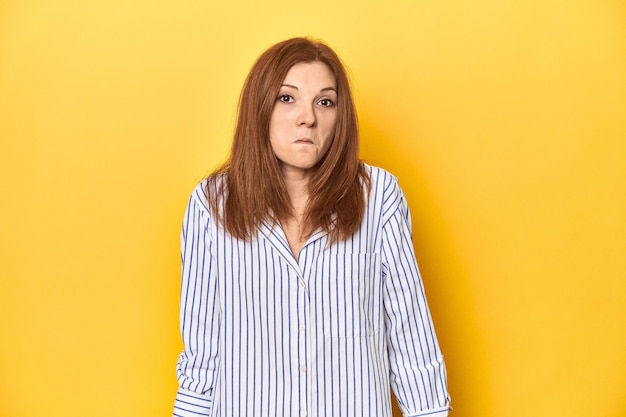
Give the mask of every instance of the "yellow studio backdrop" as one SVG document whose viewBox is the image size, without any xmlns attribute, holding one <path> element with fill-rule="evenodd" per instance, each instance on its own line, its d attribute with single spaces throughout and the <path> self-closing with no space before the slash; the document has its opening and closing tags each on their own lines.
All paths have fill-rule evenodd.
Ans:
<svg viewBox="0 0 626 417">
<path fill-rule="evenodd" d="M 2 203 L 0 207 L 0 417 L 61 416 L 170 416 L 176 385 L 174 370 L 178 352 L 179 230 L 188 196 L 195 184 L 227 156 L 240 87 L 256 56 L 269 45 L 296 34 L 323 38 L 336 48 L 351 69 L 362 128 L 362 158 L 392 171 L 400 180 L 412 208 L 415 244 L 438 334 L 446 358 L 455 417 L 626 416 L 626 54 L 626 4 L 619 0 L 513 0 L 365 2 L 359 0 L 310 2 L 94 0 L 89 1 L 5 0 L 0 3 L 0 166 Z"/>
</svg>

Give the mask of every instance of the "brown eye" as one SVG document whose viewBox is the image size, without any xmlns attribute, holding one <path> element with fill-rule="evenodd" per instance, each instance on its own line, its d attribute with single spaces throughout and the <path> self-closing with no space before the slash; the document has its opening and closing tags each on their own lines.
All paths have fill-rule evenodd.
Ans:
<svg viewBox="0 0 626 417">
<path fill-rule="evenodd" d="M 325 107 L 330 107 L 334 106 L 334 102 L 331 100 L 326 98 L 324 99 L 319 100 L 318 104 Z"/>
<path fill-rule="evenodd" d="M 292 97 L 289 95 L 280 95 L 278 98 L 279 101 L 285 103 L 290 103 L 294 101 L 293 97 Z"/>
</svg>

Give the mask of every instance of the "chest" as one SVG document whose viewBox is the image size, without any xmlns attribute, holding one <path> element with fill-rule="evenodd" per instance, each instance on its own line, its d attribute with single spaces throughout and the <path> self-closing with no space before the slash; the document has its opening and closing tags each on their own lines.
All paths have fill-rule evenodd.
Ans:
<svg viewBox="0 0 626 417">
<path fill-rule="evenodd" d="M 253 245 L 233 245 L 224 252 L 224 258 L 219 264 L 218 277 L 224 325 L 229 323 L 237 328 L 239 333 L 257 332 L 263 323 L 267 323 L 269 328 L 281 326 L 280 333 L 293 328 L 296 335 L 301 324 L 316 334 L 331 337 L 350 337 L 370 335 L 378 331 L 382 322 L 381 309 L 383 294 L 382 256 L 378 253 L 345 253 L 336 251 L 337 247 L 324 248 L 325 238 L 304 244 L 297 261 L 264 239 L 260 239 Z"/>
</svg>

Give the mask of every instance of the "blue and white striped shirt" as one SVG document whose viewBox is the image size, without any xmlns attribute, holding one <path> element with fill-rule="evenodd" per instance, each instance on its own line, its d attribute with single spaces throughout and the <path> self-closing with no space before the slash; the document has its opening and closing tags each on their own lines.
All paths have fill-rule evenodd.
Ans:
<svg viewBox="0 0 626 417">
<path fill-rule="evenodd" d="M 394 177 L 380 168 L 369 167 L 372 186 L 361 227 L 350 239 L 330 245 L 327 234 L 318 231 L 307 240 L 296 261 L 280 225 L 262 224 L 256 238 L 246 241 L 235 239 L 218 224 L 207 205 L 204 181 L 193 191 L 185 216 L 181 238 L 182 256 L 181 331 L 185 348 L 178 359 L 177 374 L 180 385 L 175 402 L 174 416 L 335 417 L 391 417 L 390 386 L 394 391 L 404 416 L 447 416 L 449 407 L 445 367 L 429 312 L 412 245 L 410 217 L 403 193 Z"/>
</svg>

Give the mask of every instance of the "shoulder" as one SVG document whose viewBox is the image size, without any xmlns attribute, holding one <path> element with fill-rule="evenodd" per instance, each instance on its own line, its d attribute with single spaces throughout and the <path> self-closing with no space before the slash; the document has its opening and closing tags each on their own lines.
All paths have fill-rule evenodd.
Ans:
<svg viewBox="0 0 626 417">
<path fill-rule="evenodd" d="M 207 179 L 204 179 L 194 187 L 189 198 L 187 212 L 199 212 L 204 214 L 208 216 L 210 212 L 210 207 L 207 196 Z"/>
<path fill-rule="evenodd" d="M 370 204 L 380 205 L 382 210 L 383 218 L 387 219 L 399 210 L 404 210 L 406 203 L 404 193 L 399 184 L 398 178 L 385 169 L 379 167 L 363 164 L 370 177 Z"/>
<path fill-rule="evenodd" d="M 211 214 L 213 205 L 211 203 L 212 200 L 216 200 L 219 204 L 216 206 L 221 206 L 223 202 L 224 188 L 224 174 L 221 173 L 212 175 L 204 179 L 195 186 L 191 194 L 189 204 L 194 206 L 199 210 L 204 212 L 208 215 Z"/>
<path fill-rule="evenodd" d="M 402 193 L 397 177 L 392 174 L 388 171 L 380 167 L 369 165 L 364 163 L 364 167 L 370 178 L 371 190 L 374 193 L 381 193 L 387 195 Z"/>
</svg>

